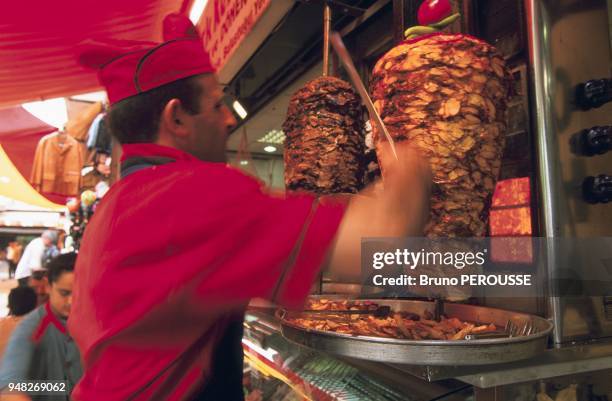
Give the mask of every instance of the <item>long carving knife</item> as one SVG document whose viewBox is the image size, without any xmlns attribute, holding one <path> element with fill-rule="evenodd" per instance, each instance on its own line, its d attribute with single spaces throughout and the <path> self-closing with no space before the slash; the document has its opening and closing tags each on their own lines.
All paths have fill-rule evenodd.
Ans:
<svg viewBox="0 0 612 401">
<path fill-rule="evenodd" d="M 385 126 L 379 114 L 376 110 L 372 101 L 361 79 L 345 46 L 339 33 L 334 31 L 331 35 L 331 44 L 345 67 L 350 78 L 358 92 L 369 113 L 373 118 L 377 126 L 384 134 L 396 159 L 398 159 L 394 141 Z"/>
</svg>

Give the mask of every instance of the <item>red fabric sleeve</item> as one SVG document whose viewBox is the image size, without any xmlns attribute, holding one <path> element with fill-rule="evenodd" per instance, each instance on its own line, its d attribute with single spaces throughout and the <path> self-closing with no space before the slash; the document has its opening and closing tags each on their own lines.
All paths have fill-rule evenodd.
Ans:
<svg viewBox="0 0 612 401">
<path fill-rule="evenodd" d="M 233 250 L 225 255 L 225 264 L 202 282 L 199 291 L 200 296 L 209 301 L 221 296 L 225 300 L 232 299 L 246 301 L 256 296 L 269 299 L 288 307 L 297 307 L 301 306 L 325 259 L 344 213 L 344 206 L 337 204 L 320 204 L 314 197 L 307 195 L 289 195 L 285 197 L 276 197 L 262 192 L 258 185 L 253 186 L 251 179 L 242 176 L 236 178 L 239 182 L 246 178 L 250 182 L 242 182 L 246 186 L 252 186 L 248 196 L 242 197 L 236 206 L 242 211 L 236 215 L 231 227 L 225 226 L 219 234 L 234 244 Z"/>
<path fill-rule="evenodd" d="M 302 306 L 320 269 L 319 269 L 327 255 L 343 214 L 344 206 L 340 204 L 330 205 L 324 205 L 314 200 L 311 214 L 304 224 L 302 237 L 296 242 L 294 250 L 295 258 L 286 267 L 279 280 L 273 299 L 276 302 L 291 308 L 298 308 Z"/>
<path fill-rule="evenodd" d="M 182 161 L 141 171 L 114 185 L 99 206 L 85 233 L 77 265 L 77 284 L 73 314 L 96 313 L 97 330 L 119 331 L 138 322 L 139 328 L 154 327 L 166 312 L 178 311 L 187 316 L 211 315 L 246 305 L 250 299 L 258 297 L 272 299 L 276 291 L 279 303 L 292 307 L 299 306 L 303 301 L 326 255 L 343 215 L 344 207 L 339 205 L 313 205 L 314 197 L 305 195 L 276 197 L 263 192 L 256 180 L 226 167 L 207 164 L 207 168 L 186 169 Z"/>
<path fill-rule="evenodd" d="M 225 166 L 186 160 L 141 170 L 114 184 L 99 205 L 85 232 L 76 266 L 72 308 L 67 328 L 79 346 L 86 370 L 83 379 L 73 394 L 74 398 L 88 400 L 125 399 L 154 380 L 156 384 L 146 391 L 160 395 L 163 388 L 176 386 L 176 395 L 199 385 L 202 378 L 210 374 L 210 361 L 214 345 L 223 332 L 228 316 L 235 312 L 241 312 L 251 298 L 258 297 L 277 300 L 286 306 L 297 307 L 303 302 L 333 240 L 344 211 L 344 206 L 317 204 L 312 196 L 296 195 L 278 197 L 265 193 L 255 180 Z M 175 367 L 160 380 L 155 377 L 201 338 L 205 341 L 197 352 L 189 352 L 189 368 Z M 141 399 L 156 398 L 143 393 Z"/>
</svg>

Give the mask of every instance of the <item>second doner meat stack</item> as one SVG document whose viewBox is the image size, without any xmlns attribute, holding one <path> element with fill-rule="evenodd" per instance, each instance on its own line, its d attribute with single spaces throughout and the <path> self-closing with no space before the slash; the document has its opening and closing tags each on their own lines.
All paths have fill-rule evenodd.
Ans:
<svg viewBox="0 0 612 401">
<path fill-rule="evenodd" d="M 392 49 L 378 61 L 373 71 L 371 87 L 374 102 L 392 137 L 397 141 L 407 140 L 419 148 L 429 158 L 435 183 L 431 200 L 431 218 L 426 234 L 431 237 L 475 237 L 486 235 L 490 200 L 499 174 L 505 139 L 505 113 L 510 81 L 503 59 L 493 47 L 475 38 L 465 35 L 438 34 L 402 43 Z M 374 141 L 379 144 L 384 138 L 374 127 Z"/>
<path fill-rule="evenodd" d="M 348 82 L 334 77 L 319 77 L 307 84 L 292 96 L 288 110 L 287 118 L 283 126 L 286 137 L 284 158 L 285 162 L 285 182 L 287 189 L 308 191 L 319 194 L 346 193 L 356 193 L 361 187 L 363 182 L 364 166 L 364 146 L 362 110 L 360 100 Z"/>
</svg>

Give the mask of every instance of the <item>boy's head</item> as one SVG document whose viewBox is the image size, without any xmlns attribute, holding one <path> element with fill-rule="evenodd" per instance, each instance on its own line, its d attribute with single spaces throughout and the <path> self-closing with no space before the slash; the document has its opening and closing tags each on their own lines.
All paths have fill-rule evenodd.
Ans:
<svg viewBox="0 0 612 401">
<path fill-rule="evenodd" d="M 37 297 L 36 292 L 32 288 L 25 286 L 21 286 L 12 289 L 9 293 L 8 298 L 8 304 L 9 314 L 15 316 L 21 316 L 27 314 L 35 308 L 37 304 Z"/>
<path fill-rule="evenodd" d="M 74 268 L 77 255 L 73 252 L 71 253 L 61 254 L 50 261 L 47 266 L 48 271 L 49 293 L 49 300 L 51 308 L 56 315 L 67 319 L 70 311 L 72 300 L 72 292 L 74 277 Z"/>
</svg>

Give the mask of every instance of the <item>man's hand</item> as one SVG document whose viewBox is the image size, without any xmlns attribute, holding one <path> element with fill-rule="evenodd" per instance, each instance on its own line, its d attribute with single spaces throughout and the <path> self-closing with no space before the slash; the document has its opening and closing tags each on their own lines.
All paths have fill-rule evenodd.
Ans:
<svg viewBox="0 0 612 401">
<path fill-rule="evenodd" d="M 404 182 L 406 186 L 429 188 L 431 184 L 431 172 L 429 162 L 420 154 L 418 150 L 406 142 L 395 143 L 397 159 L 388 142 L 382 142 L 378 147 L 379 161 L 383 177 L 383 181 L 392 180 L 398 180 Z"/>
<path fill-rule="evenodd" d="M 407 223 L 413 226 L 421 226 L 417 233 L 409 233 L 405 236 L 421 235 L 429 216 L 429 206 L 432 178 L 429 162 L 420 155 L 418 151 L 406 142 L 396 143 L 397 159 L 394 154 L 388 142 L 384 142 L 378 145 L 379 161 L 383 178 L 383 182 L 387 198 L 383 194 L 382 198 L 390 202 L 387 206 L 399 219 L 406 211 L 400 209 L 415 208 L 412 212 L 406 212 L 411 220 Z M 420 217 L 420 221 L 414 221 Z"/>
<path fill-rule="evenodd" d="M 406 144 L 397 144 L 396 149 L 398 158 L 396 159 L 389 145 L 384 142 L 379 150 L 384 185 L 382 190 L 376 191 L 372 188 L 368 188 L 352 198 L 339 228 L 329 261 L 330 273 L 333 279 L 358 282 L 360 277 L 360 253 L 361 239 L 365 237 L 399 237 L 422 236 L 429 214 L 429 201 L 431 185 L 431 175 L 429 164 L 416 151 Z"/>
</svg>

